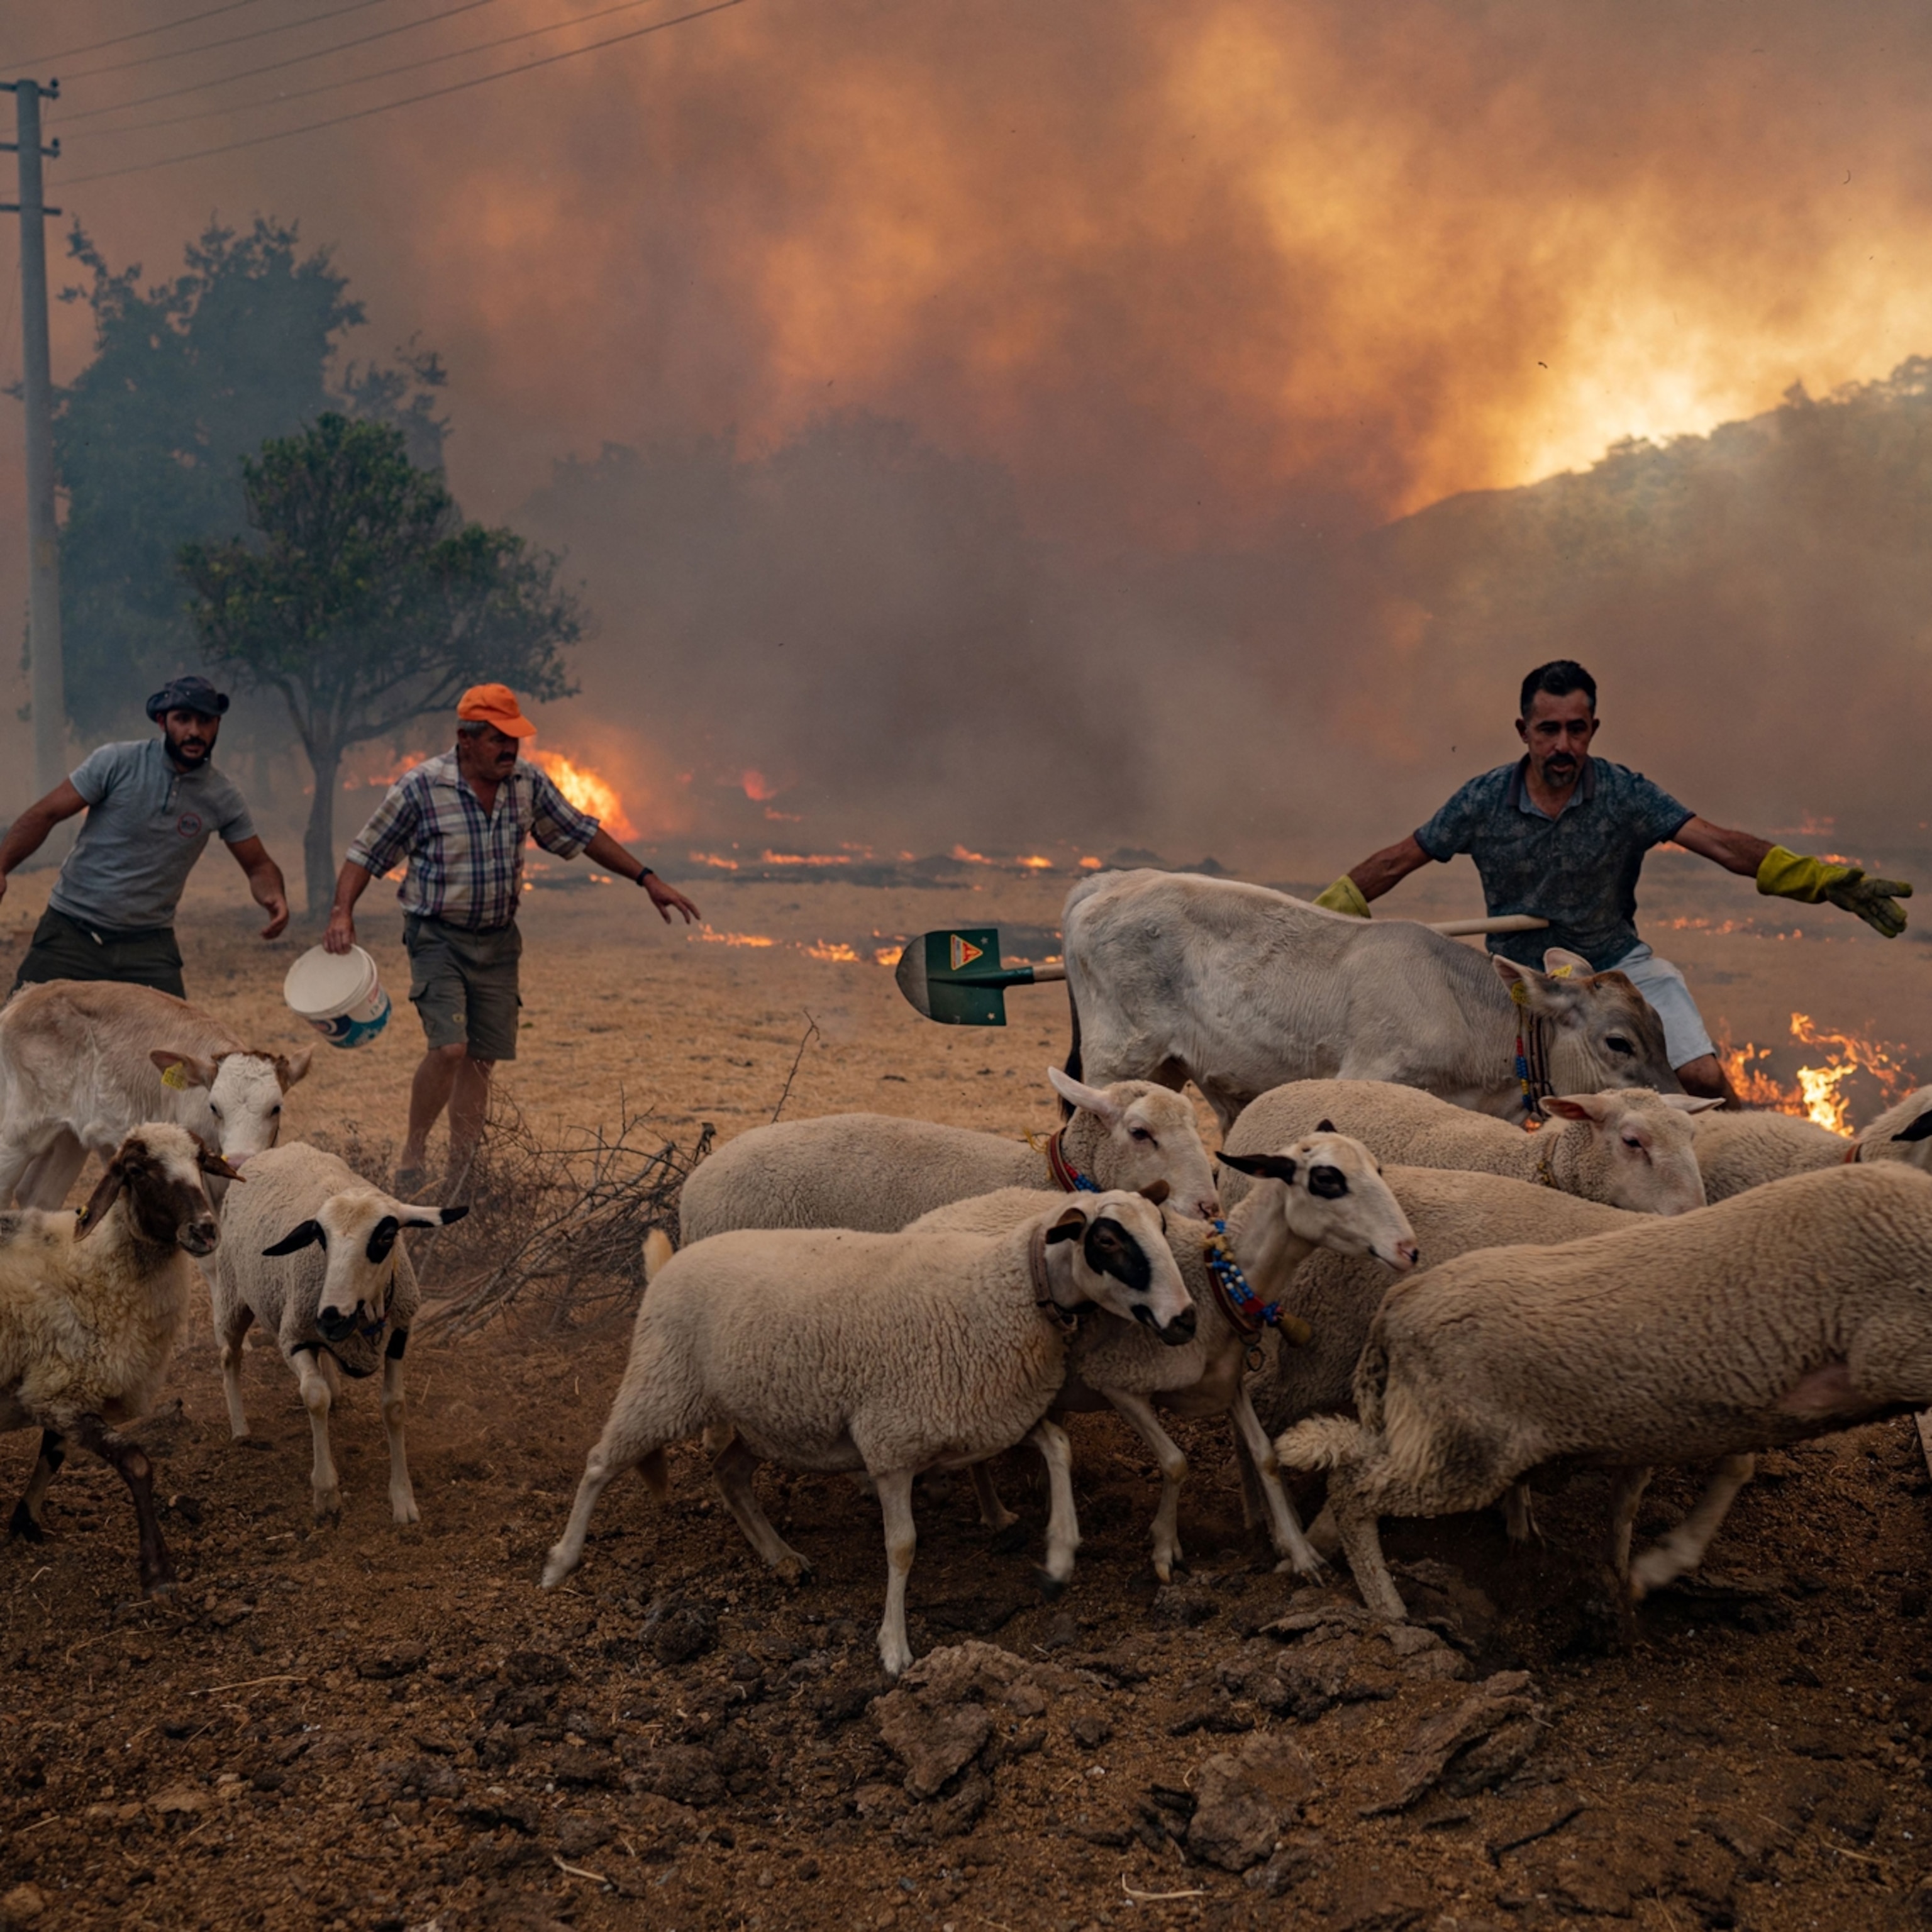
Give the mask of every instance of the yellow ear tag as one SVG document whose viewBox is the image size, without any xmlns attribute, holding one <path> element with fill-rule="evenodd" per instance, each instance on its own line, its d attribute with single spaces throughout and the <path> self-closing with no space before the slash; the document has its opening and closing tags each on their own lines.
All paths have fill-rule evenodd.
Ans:
<svg viewBox="0 0 1932 1932">
<path fill-rule="evenodd" d="M 1521 1008 L 1527 1008 L 1530 1001 L 1526 983 L 1520 980 L 1511 980 L 1510 986 L 1510 994 L 1513 1002 Z"/>
<path fill-rule="evenodd" d="M 186 1091 L 190 1084 L 185 1075 L 184 1064 L 177 1062 L 172 1064 L 163 1071 L 160 1077 L 164 1084 L 177 1091 Z"/>
<path fill-rule="evenodd" d="M 1566 964 L 1552 970 L 1550 976 L 1559 980 L 1566 979 L 1572 975 L 1574 969 L 1571 964 Z"/>
</svg>

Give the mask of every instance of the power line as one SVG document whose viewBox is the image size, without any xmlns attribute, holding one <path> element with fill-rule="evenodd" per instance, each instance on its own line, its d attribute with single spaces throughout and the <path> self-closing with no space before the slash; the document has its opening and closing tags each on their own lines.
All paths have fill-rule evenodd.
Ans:
<svg viewBox="0 0 1932 1932">
<path fill-rule="evenodd" d="M 370 6 L 388 4 L 388 0 L 349 0 L 349 4 L 328 8 L 296 20 L 262 28 L 168 52 L 157 53 L 72 73 L 62 77 L 70 82 L 156 63 L 182 58 L 298 28 L 319 21 L 366 9 Z"/>
<path fill-rule="evenodd" d="M 14 64 L 21 68 L 44 67 L 62 60 L 171 31 L 175 28 L 260 3 L 258 0 L 226 0 L 226 3 L 163 25 L 138 30 L 98 41 L 33 57 Z"/>
<path fill-rule="evenodd" d="M 326 120 L 165 158 L 150 163 L 122 167 L 72 178 L 67 184 L 71 187 L 144 172 L 252 147 L 358 121 L 424 101 L 439 98 L 569 60 L 586 53 L 648 36 L 742 5 L 746 0 L 717 0 L 716 4 L 580 47 L 548 56 L 490 74 L 478 76 L 393 101 L 348 112 Z"/>
<path fill-rule="evenodd" d="M 238 70 L 212 80 L 193 82 L 143 97 L 63 116 L 62 127 L 136 107 L 203 92 L 236 81 L 256 77 L 419 28 L 488 4 L 496 4 L 496 0 L 462 0 L 462 4 L 446 8 L 419 20 L 357 37 L 314 52 L 289 57 L 251 69 Z M 180 124 L 184 121 L 204 118 L 203 113 L 154 120 L 99 132 L 104 134 L 119 134 Z M 306 98 L 300 93 L 275 96 L 274 101 Z M 380 74 L 362 77 L 374 80 L 383 76 Z M 406 68 L 397 68 L 386 72 L 406 71 Z M 247 105 L 273 104 L 264 101 Z M 484 43 L 485 47 L 502 43 Z M 308 92 L 326 91 L 318 88 Z"/>
</svg>

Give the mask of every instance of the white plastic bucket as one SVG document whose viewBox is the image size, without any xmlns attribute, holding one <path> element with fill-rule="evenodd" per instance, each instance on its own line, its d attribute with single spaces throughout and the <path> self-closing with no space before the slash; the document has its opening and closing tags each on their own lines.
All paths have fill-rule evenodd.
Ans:
<svg viewBox="0 0 1932 1932">
<path fill-rule="evenodd" d="M 357 1048 L 379 1036 L 388 1023 L 392 1006 L 373 957 L 358 946 L 344 954 L 332 954 L 318 945 L 303 954 L 291 966 L 284 980 L 284 997 L 287 1005 L 333 1046 Z"/>
</svg>

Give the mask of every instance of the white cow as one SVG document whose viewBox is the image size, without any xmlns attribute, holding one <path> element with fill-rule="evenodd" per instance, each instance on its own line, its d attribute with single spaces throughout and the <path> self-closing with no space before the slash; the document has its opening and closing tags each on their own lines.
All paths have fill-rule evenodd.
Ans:
<svg viewBox="0 0 1932 1932">
<path fill-rule="evenodd" d="M 218 1022 L 186 1001 L 152 988 L 118 982 L 53 981 L 25 988 L 0 1011 L 0 1204 L 58 1209 L 92 1151 L 106 1162 L 136 1125 L 162 1120 L 189 1128 L 234 1164 L 276 1144 L 285 1092 L 310 1071 L 312 1048 L 290 1056 L 250 1050 Z"/>
<path fill-rule="evenodd" d="M 1142 1078 L 1177 1088 L 1192 1079 L 1227 1126 L 1257 1095 L 1293 1080 L 1343 1078 L 1396 1082 L 1424 1089 L 1450 1102 L 1522 1122 L 1526 1113 L 1516 1066 L 1518 1038 L 1544 1061 L 1553 1090 L 1571 1094 L 1636 1085 L 1678 1093 L 1657 1015 L 1626 976 L 1552 950 L 1544 973 L 1475 951 L 1411 921 L 1362 920 L 1334 913 L 1262 886 L 1198 875 L 1142 870 L 1096 874 L 1075 885 L 1066 902 L 1063 932 L 1074 1034 L 1067 1072 L 1099 1084 Z"/>
</svg>

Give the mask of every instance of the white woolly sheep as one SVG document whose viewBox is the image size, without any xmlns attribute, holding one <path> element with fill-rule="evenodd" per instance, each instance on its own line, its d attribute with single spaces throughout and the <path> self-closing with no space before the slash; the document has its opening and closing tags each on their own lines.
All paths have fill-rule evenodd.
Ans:
<svg viewBox="0 0 1932 1932">
<path fill-rule="evenodd" d="M 328 1419 L 342 1373 L 362 1379 L 382 1365 L 382 1414 L 390 1453 L 389 1502 L 397 1524 L 419 1520 L 405 1456 L 403 1356 L 418 1304 L 418 1286 L 401 1230 L 442 1226 L 463 1217 L 468 1208 L 421 1207 L 401 1202 L 368 1183 L 335 1156 L 300 1142 L 256 1156 L 247 1166 L 245 1191 L 225 1209 L 224 1240 L 209 1285 L 232 1436 L 248 1436 L 240 1374 L 245 1334 L 256 1321 L 273 1337 L 298 1382 L 313 1435 L 312 1496 L 317 1520 L 338 1516 L 342 1502 L 329 1441 Z"/>
<path fill-rule="evenodd" d="M 1042 1191 L 1141 1190 L 1165 1180 L 1176 1209 L 1209 1219 L 1219 1212 L 1212 1168 L 1191 1105 L 1184 1096 L 1145 1082 L 1124 1082 L 1093 1088 L 1050 1068 L 1052 1084 L 1076 1109 L 1062 1129 L 1034 1144 L 938 1124 L 863 1112 L 752 1128 L 706 1158 L 684 1184 L 680 1202 L 680 1245 L 734 1228 L 843 1227 L 862 1231 L 895 1232 L 935 1208 L 1012 1186 Z"/>
<path fill-rule="evenodd" d="M 0 1202 L 58 1209 L 92 1151 L 106 1166 L 124 1136 L 145 1120 L 170 1121 L 183 1126 L 235 1162 L 275 1144 L 280 1130 L 284 1095 L 310 1071 L 313 1048 L 290 1056 L 252 1051 L 212 1017 L 184 1000 L 150 988 L 118 982 L 56 981 L 22 988 L 0 1011 Z M 219 1206 L 225 1182 L 214 1176 L 210 1196 Z"/>
<path fill-rule="evenodd" d="M 1367 1262 L 1324 1252 L 1312 1255 L 1295 1274 L 1282 1306 L 1308 1331 L 1306 1342 L 1291 1346 L 1285 1334 L 1269 1344 L 1262 1368 L 1249 1376 L 1246 1388 L 1257 1418 L 1272 1437 L 1308 1415 L 1348 1411 L 1352 1406 L 1354 1372 L 1377 1310 L 1391 1285 L 1385 1270 Z M 1382 1169 L 1383 1179 L 1411 1224 L 1426 1270 L 1480 1248 L 1516 1245 L 1549 1246 L 1622 1228 L 1646 1217 L 1501 1175 L 1390 1164 Z"/>
<path fill-rule="evenodd" d="M 1696 1152 L 1709 1200 L 1714 1202 L 1774 1180 L 1843 1165 L 1903 1160 L 1924 1170 L 1932 1170 L 1932 1088 L 1922 1088 L 1883 1113 L 1851 1139 L 1804 1119 L 1778 1112 L 1745 1110 L 1706 1114 L 1696 1122 Z"/>
<path fill-rule="evenodd" d="M 656 1494 L 668 1492 L 664 1446 L 711 1430 L 719 1433 L 712 1472 L 733 1518 L 764 1560 L 794 1576 L 809 1567 L 779 1538 L 756 1502 L 750 1474 L 762 1460 L 808 1471 L 866 1470 L 880 1497 L 890 1570 L 879 1650 L 886 1671 L 896 1677 L 912 1659 L 904 1622 L 905 1585 L 916 1546 L 910 1490 L 921 1470 L 967 1467 L 1025 1439 L 1047 1460 L 1053 1499 L 1045 1580 L 1064 1585 L 1078 1541 L 1065 1432 L 1046 1418 L 1063 1380 L 1068 1330 L 1089 1301 L 1182 1343 L 1192 1334 L 1195 1312 L 1163 1237 L 1159 1208 L 1137 1194 L 1112 1191 L 1045 1204 L 1028 1223 L 992 1238 L 939 1232 L 769 1230 L 718 1234 L 679 1252 L 652 1281 L 636 1318 L 626 1372 L 542 1580 L 554 1588 L 578 1566 L 593 1506 L 614 1475 L 637 1466 Z"/>
<path fill-rule="evenodd" d="M 1240 1114 L 1226 1137 L 1228 1150 L 1248 1153 L 1295 1137 L 1323 1118 L 1364 1141 L 1383 1162 L 1499 1174 L 1642 1214 L 1685 1213 L 1706 1203 L 1689 1115 L 1719 1106 L 1718 1101 L 1634 1088 L 1546 1098 L 1540 1105 L 1549 1124 L 1534 1134 L 1444 1101 L 1418 1089 L 1384 1082 L 1324 1080 L 1290 1083 L 1259 1096 Z M 1229 1198 L 1238 1198 L 1240 1182 L 1226 1186 Z"/>
<path fill-rule="evenodd" d="M 1357 1258 L 1386 1280 L 1416 1265 L 1416 1241 L 1407 1220 L 1366 1148 L 1345 1136 L 1324 1131 L 1265 1155 L 1222 1156 L 1256 1179 L 1226 1221 L 1225 1248 L 1209 1223 L 1170 1215 L 1166 1240 L 1196 1310 L 1195 1337 L 1183 1348 L 1164 1348 L 1142 1330 L 1109 1320 L 1084 1324 L 1069 1348 L 1065 1384 L 1052 1404 L 1052 1415 L 1113 1408 L 1152 1450 L 1162 1473 L 1162 1494 L 1152 1528 L 1154 1570 L 1163 1583 L 1183 1558 L 1177 1517 L 1187 1460 L 1157 1420 L 1160 1409 L 1192 1418 L 1227 1415 L 1244 1472 L 1252 1470 L 1262 1510 L 1282 1567 L 1311 1574 L 1322 1567 L 1282 1486 L 1270 1442 L 1251 1408 L 1243 1382 L 1244 1364 L 1264 1330 L 1264 1313 L 1290 1300 L 1295 1272 L 1318 1248 Z M 1037 1211 L 1028 1190 L 1010 1190 L 934 1211 L 914 1226 L 988 1233 L 1017 1224 Z M 1013 1521 L 995 1495 L 985 1465 L 973 1471 L 984 1522 L 996 1530 Z M 1250 1304 L 1244 1309 L 1221 1286 L 1216 1263 L 1229 1250 L 1244 1278 Z"/>
<path fill-rule="evenodd" d="M 117 1149 L 82 1211 L 26 1210 L 0 1215 L 0 1432 L 37 1426 L 43 1431 L 38 1460 L 10 1521 L 11 1534 L 37 1541 L 44 1539 L 43 1502 L 70 1440 L 106 1460 L 128 1486 L 137 1520 L 140 1586 L 152 1596 L 170 1591 L 175 1578 L 154 1508 L 151 1466 L 143 1450 L 118 1429 L 152 1410 L 175 1347 L 196 1280 L 193 1260 L 215 1250 L 220 1227 L 202 1177 L 233 1178 L 233 1169 L 186 1130 L 166 1122 L 142 1124 Z"/>
<path fill-rule="evenodd" d="M 1554 1247 L 1487 1249 L 1441 1264 L 1384 1298 L 1354 1384 L 1359 1420 L 1311 1419 L 1288 1431 L 1276 1445 L 1285 1466 L 1329 1471 L 1329 1502 L 1364 1601 L 1381 1615 L 1405 1614 L 1379 1546 L 1380 1516 L 1436 1516 L 1480 1508 L 1534 1466 L 1557 1460 L 1617 1470 L 1611 1541 L 1612 1565 L 1638 1597 L 1695 1567 L 1756 1451 L 1932 1405 L 1932 1179 L 1896 1162 L 1796 1177 L 1755 1189 L 1690 1216 L 1653 1220 Z M 1696 1512 L 1632 1568 L 1628 1552 L 1635 1510 L 1652 1465 L 1724 1460 L 1724 1473 Z"/>
</svg>

